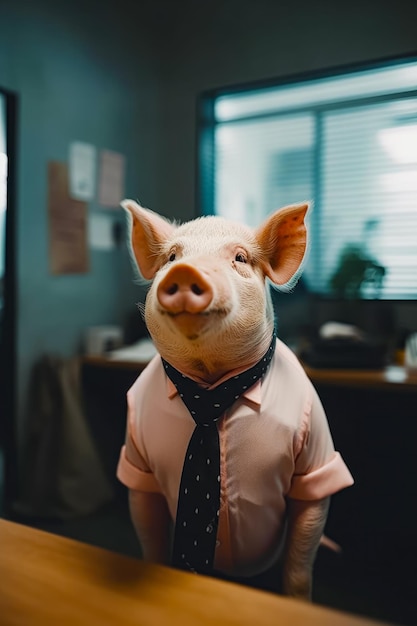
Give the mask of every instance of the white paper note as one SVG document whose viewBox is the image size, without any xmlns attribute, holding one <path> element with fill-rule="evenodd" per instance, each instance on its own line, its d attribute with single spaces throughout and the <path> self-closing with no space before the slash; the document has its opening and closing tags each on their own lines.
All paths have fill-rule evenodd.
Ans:
<svg viewBox="0 0 417 626">
<path fill-rule="evenodd" d="M 99 198 L 99 202 L 103 207 L 116 208 L 120 207 L 120 203 L 124 198 L 125 159 L 123 154 L 107 150 L 102 150 L 100 156 Z"/>
<path fill-rule="evenodd" d="M 90 144 L 78 142 L 72 142 L 69 148 L 69 182 L 70 188 L 69 193 L 71 198 L 76 200 L 89 201 L 93 200 L 95 195 L 96 177 L 96 167 L 97 157 L 96 148 Z"/>
<path fill-rule="evenodd" d="M 89 219 L 89 243 L 91 248 L 97 250 L 110 250 L 114 249 L 115 245 L 113 233 L 113 222 L 109 215 L 90 214 Z"/>
</svg>

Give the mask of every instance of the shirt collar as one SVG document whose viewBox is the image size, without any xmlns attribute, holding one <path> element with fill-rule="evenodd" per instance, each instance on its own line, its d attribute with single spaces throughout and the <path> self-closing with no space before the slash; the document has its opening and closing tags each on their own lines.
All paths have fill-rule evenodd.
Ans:
<svg viewBox="0 0 417 626">
<path fill-rule="evenodd" d="M 255 384 L 244 392 L 241 396 L 255 405 L 259 406 L 261 405 L 261 401 L 262 391 L 261 393 L 262 385 L 261 380 L 258 380 Z M 178 393 L 177 389 L 171 380 L 167 375 L 166 377 L 166 392 L 169 399 L 174 398 Z M 213 385 L 213 389 L 224 380 L 222 379 L 215 384 L 217 385 Z M 225 379 L 232 377 L 229 374 Z"/>
</svg>

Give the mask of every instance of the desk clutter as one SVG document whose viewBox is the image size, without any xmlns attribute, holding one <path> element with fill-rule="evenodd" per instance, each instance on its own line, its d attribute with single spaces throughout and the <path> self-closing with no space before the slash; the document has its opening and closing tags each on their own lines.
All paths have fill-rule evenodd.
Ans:
<svg viewBox="0 0 417 626">
<path fill-rule="evenodd" d="M 142 363 L 150 361 L 157 353 L 156 347 L 150 338 L 143 338 L 131 345 L 122 347 L 108 352 L 107 356 L 110 360 L 117 361 L 129 361 Z"/>
<path fill-rule="evenodd" d="M 413 372 L 417 372 L 417 333 L 411 333 L 406 340 L 405 347 L 405 365 L 407 369 Z"/>
<path fill-rule="evenodd" d="M 109 325 L 91 327 L 86 330 L 84 338 L 84 350 L 86 355 L 91 356 L 100 356 L 104 355 L 111 350 L 115 350 L 123 345 L 123 329 L 119 326 Z"/>
<path fill-rule="evenodd" d="M 316 337 L 312 338 L 302 350 L 299 355 L 302 361 L 311 367 L 320 368 L 349 369 L 381 369 L 387 365 L 388 357 L 387 344 L 383 341 L 371 338 L 355 326 L 334 322 L 328 322 L 319 329 Z"/>
</svg>

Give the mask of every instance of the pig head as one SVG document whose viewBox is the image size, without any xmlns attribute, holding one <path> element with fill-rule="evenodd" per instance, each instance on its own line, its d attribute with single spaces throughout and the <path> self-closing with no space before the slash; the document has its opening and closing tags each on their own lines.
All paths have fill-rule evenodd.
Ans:
<svg viewBox="0 0 417 626">
<path fill-rule="evenodd" d="M 144 279 L 152 281 L 145 303 L 145 321 L 159 353 L 171 364 L 184 373 L 212 383 L 236 367 L 248 368 L 264 354 L 270 342 L 274 323 L 269 291 L 265 285 L 267 279 L 280 288 L 287 289 L 293 285 L 297 277 L 305 254 L 307 237 L 305 219 L 308 203 L 285 207 L 272 214 L 256 229 L 215 216 L 206 216 L 178 225 L 170 222 L 153 212 L 143 208 L 133 201 L 127 200 L 122 204 L 131 217 L 131 247 L 138 268 Z"/>
</svg>

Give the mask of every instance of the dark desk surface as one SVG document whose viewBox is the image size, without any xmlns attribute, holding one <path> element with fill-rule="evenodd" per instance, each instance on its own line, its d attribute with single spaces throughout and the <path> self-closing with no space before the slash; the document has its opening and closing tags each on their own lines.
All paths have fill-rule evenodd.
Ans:
<svg viewBox="0 0 417 626">
<path fill-rule="evenodd" d="M 241 626 L 289 624 L 295 626 L 369 626 L 381 623 L 237 585 L 150 564 L 4 520 L 0 520 L 0 623 L 9 626 L 72 626 L 76 625 L 159 626 L 163 624 L 187 626 L 222 624 Z"/>
</svg>

